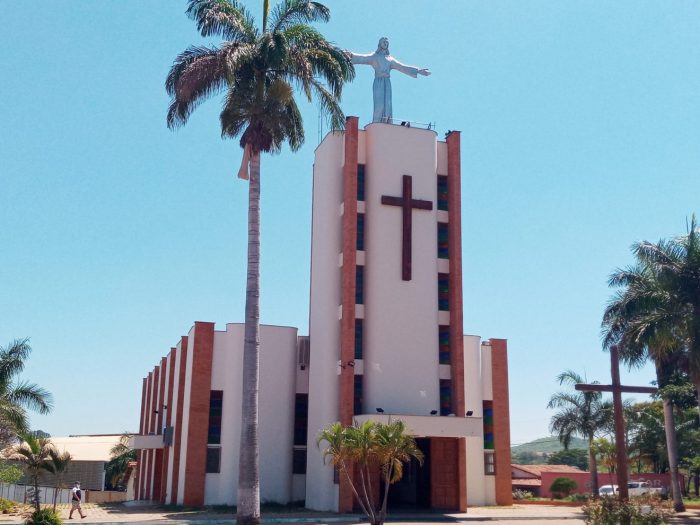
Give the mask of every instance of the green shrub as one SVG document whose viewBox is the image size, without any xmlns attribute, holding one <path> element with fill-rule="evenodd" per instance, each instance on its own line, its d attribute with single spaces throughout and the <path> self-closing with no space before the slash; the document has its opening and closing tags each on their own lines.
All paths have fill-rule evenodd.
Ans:
<svg viewBox="0 0 700 525">
<path fill-rule="evenodd" d="M 585 502 L 589 501 L 591 497 L 590 493 L 579 493 L 577 494 L 571 494 L 565 498 L 567 501 L 578 502 Z"/>
<path fill-rule="evenodd" d="M 533 499 L 533 494 L 529 491 L 520 489 L 516 489 L 512 492 L 512 496 L 514 500 L 522 500 Z"/>
<path fill-rule="evenodd" d="M 625 517 L 631 525 L 664 525 L 672 514 L 670 502 L 661 501 L 659 496 L 645 495 L 633 498 L 628 502 L 620 502 L 617 498 L 607 497 L 592 501 L 588 504 L 583 506 L 582 510 L 586 517 L 584 522 L 588 525 L 618 525 Z"/>
<path fill-rule="evenodd" d="M 25 525 L 63 525 L 62 519 L 50 508 L 44 508 L 37 511 L 34 511 L 29 518 L 25 521 Z"/>
<path fill-rule="evenodd" d="M 562 497 L 566 497 L 574 490 L 578 487 L 577 483 L 573 479 L 566 477 L 560 477 L 554 479 L 549 489 L 552 494 L 554 498 L 561 499 Z"/>
<path fill-rule="evenodd" d="M 16 503 L 12 501 L 2 498 L 0 498 L 0 513 L 5 514 L 11 512 L 15 509 L 16 505 Z"/>
</svg>

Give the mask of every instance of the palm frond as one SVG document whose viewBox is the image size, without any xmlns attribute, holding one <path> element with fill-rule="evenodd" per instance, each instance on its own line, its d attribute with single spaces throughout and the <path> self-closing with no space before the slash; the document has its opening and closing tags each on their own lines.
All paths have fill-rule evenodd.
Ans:
<svg viewBox="0 0 700 525">
<path fill-rule="evenodd" d="M 284 2 L 277 4 L 272 13 L 271 20 L 271 32 L 274 33 L 283 31 L 292 25 L 299 24 L 307 24 L 315 22 L 328 22 L 330 19 L 330 10 L 324 5 L 316 1 L 304 0 L 285 0 Z"/>
<path fill-rule="evenodd" d="M 53 397 L 48 391 L 35 384 L 24 381 L 19 383 L 3 395 L 7 401 L 12 404 L 18 405 L 25 408 L 36 411 L 43 415 L 49 413 L 53 406 Z"/>
<path fill-rule="evenodd" d="M 253 18 L 243 5 L 235 0 L 190 0 L 186 12 L 188 16 L 196 22 L 198 30 L 203 37 L 219 36 L 231 42 L 250 43 L 256 39 L 257 33 Z"/>
</svg>

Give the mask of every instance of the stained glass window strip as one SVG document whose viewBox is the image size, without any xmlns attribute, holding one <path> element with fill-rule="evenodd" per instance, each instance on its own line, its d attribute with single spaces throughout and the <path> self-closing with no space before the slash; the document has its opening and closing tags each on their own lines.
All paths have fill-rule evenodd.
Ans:
<svg viewBox="0 0 700 525">
<path fill-rule="evenodd" d="M 357 173 L 357 201 L 365 201 L 365 165 L 361 164 L 358 164 Z"/>
<path fill-rule="evenodd" d="M 212 390 L 210 394 L 209 421 L 208 426 L 208 444 L 221 444 L 222 413 L 223 391 L 217 390 Z"/>
<path fill-rule="evenodd" d="M 444 311 L 449 311 L 449 274 L 438 274 L 438 306 L 439 310 Z"/>
<path fill-rule="evenodd" d="M 307 441 L 308 405 L 308 394 L 296 394 L 295 399 L 294 439 L 294 445 L 305 446 Z"/>
<path fill-rule="evenodd" d="M 437 251 L 438 258 L 445 259 L 449 259 L 449 250 L 448 227 L 448 223 L 437 223 L 437 238 L 438 242 Z"/>
<path fill-rule="evenodd" d="M 439 210 L 448 211 L 448 181 L 447 176 L 441 175 L 437 175 L 437 209 Z"/>
<path fill-rule="evenodd" d="M 354 359 L 363 359 L 363 319 L 355 319 L 355 352 Z"/>
<path fill-rule="evenodd" d="M 358 212 L 357 217 L 357 233 L 356 250 L 365 250 L 365 237 L 364 233 L 365 227 L 364 229 L 365 223 L 365 215 Z"/>
<path fill-rule="evenodd" d="M 364 304 L 364 295 L 363 291 L 364 285 L 364 267 L 359 265 L 356 268 L 356 291 L 355 304 Z"/>
<path fill-rule="evenodd" d="M 484 450 L 494 450 L 493 418 L 493 401 L 484 400 L 483 403 L 483 423 L 484 445 Z"/>
<path fill-rule="evenodd" d="M 446 416 L 453 413 L 452 406 L 452 395 L 451 380 L 440 380 L 440 416 Z"/>
<path fill-rule="evenodd" d="M 354 414 L 362 414 L 363 406 L 363 375 L 354 375 Z"/>
<path fill-rule="evenodd" d="M 450 337 L 449 326 L 444 326 L 440 325 L 439 328 L 439 364 L 450 364 Z"/>
</svg>

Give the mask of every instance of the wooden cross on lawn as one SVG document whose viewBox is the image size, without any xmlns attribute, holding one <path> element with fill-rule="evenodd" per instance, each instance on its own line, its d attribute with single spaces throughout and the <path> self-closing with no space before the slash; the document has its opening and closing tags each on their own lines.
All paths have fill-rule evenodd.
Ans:
<svg viewBox="0 0 700 525">
<path fill-rule="evenodd" d="M 412 277 L 411 273 L 412 233 L 412 209 L 432 210 L 432 201 L 412 199 L 412 177 L 409 175 L 403 175 L 403 189 L 401 197 L 389 196 L 381 196 L 381 203 L 387 205 L 398 206 L 402 208 L 403 215 L 402 238 L 402 280 L 406 281 L 410 281 Z"/>
<path fill-rule="evenodd" d="M 575 384 L 575 390 L 589 392 L 613 392 L 613 405 L 616 447 L 616 460 L 619 499 L 626 502 L 629 498 L 628 483 L 628 470 L 624 428 L 624 418 L 622 400 L 622 393 L 656 393 L 657 387 L 625 386 L 620 384 L 619 359 L 619 352 L 617 346 L 613 346 L 610 352 L 611 358 L 612 385 L 588 384 Z"/>
</svg>

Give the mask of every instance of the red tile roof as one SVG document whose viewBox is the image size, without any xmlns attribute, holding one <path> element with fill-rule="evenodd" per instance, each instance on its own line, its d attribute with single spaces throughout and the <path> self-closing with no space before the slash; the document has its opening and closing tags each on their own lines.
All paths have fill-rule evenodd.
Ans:
<svg viewBox="0 0 700 525">
<path fill-rule="evenodd" d="M 578 468 L 567 465 L 551 465 L 547 464 L 525 465 L 512 464 L 512 468 L 531 475 L 536 478 L 541 478 L 542 472 L 560 472 L 564 473 L 569 472 L 571 473 L 576 472 L 585 472 Z"/>
</svg>

